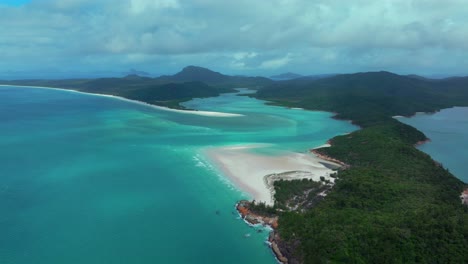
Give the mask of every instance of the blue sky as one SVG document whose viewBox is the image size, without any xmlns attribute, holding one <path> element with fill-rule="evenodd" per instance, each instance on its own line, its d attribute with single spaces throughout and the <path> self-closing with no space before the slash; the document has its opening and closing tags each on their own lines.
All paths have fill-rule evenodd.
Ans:
<svg viewBox="0 0 468 264">
<path fill-rule="evenodd" d="M 29 2 L 29 0 L 1 0 L 0 3 L 1 4 L 15 6 L 20 6 L 24 4 Z"/>
<path fill-rule="evenodd" d="M 468 75 L 468 5 L 465 0 L 356 0 L 352 1 L 332 0 L 276 0 L 264 1 L 240 0 L 234 1 L 200 0 L 45 0 L 17 1 L 0 1 L 0 78 L 48 78 L 86 76 L 118 75 L 132 68 L 157 75 L 174 73 L 187 65 L 199 65 L 230 74 L 257 75 L 269 75 L 290 71 L 305 74 L 339 73 L 384 70 L 401 73 L 460 75 Z"/>
</svg>

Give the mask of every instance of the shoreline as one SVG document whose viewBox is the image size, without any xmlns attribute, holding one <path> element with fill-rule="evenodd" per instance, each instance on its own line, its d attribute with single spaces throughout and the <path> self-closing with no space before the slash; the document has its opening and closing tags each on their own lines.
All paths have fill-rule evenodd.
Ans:
<svg viewBox="0 0 468 264">
<path fill-rule="evenodd" d="M 0 87 L 16 87 L 38 89 L 45 89 L 62 91 L 76 93 L 84 95 L 104 97 L 110 98 L 136 104 L 145 106 L 164 111 L 175 112 L 185 114 L 191 114 L 203 116 L 218 117 L 240 117 L 245 115 L 240 114 L 219 112 L 206 111 L 202 111 L 194 110 L 196 111 L 176 109 L 156 105 L 141 101 L 132 99 L 125 98 L 125 97 L 107 94 L 92 93 L 79 91 L 78 90 L 70 89 L 59 88 L 39 86 L 12 85 L 8 85 L 0 84 Z"/>
<path fill-rule="evenodd" d="M 271 146 L 267 144 L 249 145 L 240 145 L 228 147 L 208 148 L 203 151 L 215 167 L 239 190 L 249 194 L 255 202 L 241 201 L 236 204 L 236 209 L 247 224 L 254 225 L 260 224 L 271 228 L 267 241 L 277 261 L 281 263 L 288 263 L 288 250 L 284 251 L 284 243 L 281 239 L 277 230 L 278 226 L 278 216 L 265 216 L 246 210 L 241 209 L 243 203 L 265 202 L 266 205 L 274 206 L 274 182 L 280 180 L 292 180 L 311 179 L 318 182 L 322 178 L 334 183 L 335 178 L 330 177 L 337 169 L 347 165 L 339 161 L 315 152 L 316 149 L 332 146 L 328 142 L 304 153 L 290 152 L 275 156 L 270 156 L 253 153 L 249 150 Z M 205 116 L 224 117 L 238 117 L 243 115 L 239 114 L 204 111 L 193 111 L 174 109 L 114 95 L 83 92 L 75 90 L 50 87 L 13 85 L 0 85 L 0 87 L 18 87 L 44 89 L 48 89 L 75 93 L 92 96 L 107 97 L 152 108 L 158 110 Z M 352 121 L 340 119 L 330 116 L 332 118 L 352 123 Z M 299 108 L 291 108 L 297 110 L 307 110 Z M 243 167 L 247 167 L 245 171 L 241 171 Z"/>
<path fill-rule="evenodd" d="M 429 138 L 424 139 L 426 140 L 419 141 L 414 144 L 415 147 L 418 147 L 425 144 L 432 141 L 431 140 L 430 138 Z"/>
<path fill-rule="evenodd" d="M 291 248 L 282 239 L 278 231 L 278 227 L 279 215 L 275 214 L 268 214 L 255 212 L 250 209 L 252 205 L 259 201 L 253 196 L 254 200 L 242 200 L 236 203 L 235 207 L 241 218 L 247 225 L 261 225 L 269 227 L 271 230 L 266 241 L 278 263 L 287 264 L 292 257 L 291 252 Z M 283 173 L 276 173 L 264 176 L 263 179 L 271 194 L 273 204 L 264 203 L 267 205 L 274 206 L 274 180 L 293 180 L 307 178 L 309 172 L 303 171 L 288 171 Z M 345 169 L 350 167 L 349 165 L 341 161 L 319 153 L 318 150 L 327 147 L 331 147 L 331 142 L 329 141 L 322 145 L 309 150 L 310 155 L 314 155 L 317 162 L 324 166 L 324 163 L 334 165 L 336 169 Z M 232 176 L 229 176 L 230 171 L 224 171 L 226 177 L 233 181 Z M 246 150 L 250 149 L 247 147 L 232 147 L 235 149 Z M 328 179 L 326 179 L 331 181 L 333 186 L 335 178 L 331 178 L 328 174 Z M 302 175 L 298 177 L 290 177 L 295 174 Z M 238 186 L 236 187 L 242 190 L 242 187 Z M 215 161 L 212 163 L 217 163 L 221 161 Z M 329 170 L 334 173 L 336 170 Z"/>
<path fill-rule="evenodd" d="M 266 241 L 278 263 L 288 263 L 288 259 L 281 251 L 280 246 L 281 240 L 276 230 L 278 227 L 278 215 L 266 216 L 262 215 L 254 212 L 250 210 L 250 206 L 252 202 L 245 200 L 240 200 L 235 206 L 235 207 L 241 218 L 247 225 L 251 226 L 260 225 L 268 227 L 271 229 L 268 237 Z"/>
<path fill-rule="evenodd" d="M 274 182 L 280 180 L 292 180 L 311 179 L 315 181 L 320 181 L 322 177 L 333 183 L 335 179 L 330 176 L 335 173 L 335 170 L 330 168 L 341 168 L 342 164 L 329 160 L 325 160 L 313 153 L 284 152 L 277 155 L 263 155 L 252 152 L 253 149 L 266 147 L 262 145 L 247 145 L 207 148 L 203 150 L 203 154 L 217 167 L 220 173 L 224 176 L 240 190 L 244 192 L 257 202 L 262 202 L 269 206 L 274 206 Z"/>
<path fill-rule="evenodd" d="M 319 148 L 313 148 L 315 149 L 311 149 L 310 152 L 317 156 L 319 158 L 327 162 L 336 163 L 334 164 L 339 164 L 341 168 L 345 169 L 350 167 L 351 166 L 341 161 L 326 155 L 322 154 L 319 151 L 318 152 Z"/>
</svg>

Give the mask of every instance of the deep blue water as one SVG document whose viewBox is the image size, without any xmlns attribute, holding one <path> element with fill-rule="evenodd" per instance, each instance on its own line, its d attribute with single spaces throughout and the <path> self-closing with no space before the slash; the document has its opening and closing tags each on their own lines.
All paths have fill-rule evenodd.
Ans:
<svg viewBox="0 0 468 264">
<path fill-rule="evenodd" d="M 328 138 L 357 129 L 349 123 L 331 119 L 329 113 L 298 110 L 265 105 L 262 101 L 229 93 L 218 98 L 196 99 L 185 104 L 196 109 L 241 113 L 243 117 L 210 117 L 166 111 L 110 98 L 48 89 L 0 87 L 0 264 L 109 263 L 276 263 L 265 242 L 267 232 L 259 233 L 241 221 L 233 208 L 237 200 L 249 197 L 238 190 L 212 167 L 200 150 L 205 147 L 250 143 L 270 143 L 269 153 L 284 150 L 303 151 L 324 143 Z"/>
<path fill-rule="evenodd" d="M 443 109 L 442 111 L 432 114 L 419 113 L 411 118 L 399 118 L 397 119 L 416 128 L 423 132 L 429 137 L 431 141 L 420 146 L 419 149 L 429 154 L 437 161 L 441 163 L 447 168 L 457 177 L 468 184 L 468 157 L 467 153 L 468 147 L 468 108 L 464 107 L 454 107 L 456 108 Z"/>
</svg>

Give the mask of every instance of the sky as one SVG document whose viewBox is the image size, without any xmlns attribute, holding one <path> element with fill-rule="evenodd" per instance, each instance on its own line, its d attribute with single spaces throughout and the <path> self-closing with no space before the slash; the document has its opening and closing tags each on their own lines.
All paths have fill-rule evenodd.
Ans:
<svg viewBox="0 0 468 264">
<path fill-rule="evenodd" d="M 68 78 L 80 76 L 119 76 L 133 69 L 148 72 L 156 76 L 162 74 L 173 74 L 188 65 L 198 65 L 228 74 L 268 76 L 285 72 L 294 72 L 307 75 L 333 73 L 343 73 L 386 70 L 402 74 L 441 75 L 468 75 L 468 0 L 239 0 L 233 1 L 203 0 L 0 0 L 0 78 Z"/>
</svg>

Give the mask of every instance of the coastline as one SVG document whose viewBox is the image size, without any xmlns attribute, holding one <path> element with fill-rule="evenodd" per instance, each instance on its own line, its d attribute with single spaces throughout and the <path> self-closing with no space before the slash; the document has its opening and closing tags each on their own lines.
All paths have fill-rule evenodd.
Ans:
<svg viewBox="0 0 468 264">
<path fill-rule="evenodd" d="M 335 179 L 330 176 L 336 171 L 330 168 L 333 166 L 337 168 L 342 166 L 341 164 L 330 160 L 326 160 L 312 153 L 305 153 L 285 152 L 278 155 L 262 155 L 251 152 L 254 149 L 263 147 L 254 144 L 252 145 L 247 145 L 224 147 L 208 148 L 203 151 L 205 155 L 220 171 L 225 176 L 239 189 L 245 192 L 254 200 L 272 206 L 274 205 L 274 182 L 280 180 L 292 180 L 311 179 L 315 181 L 320 181 L 322 177 L 333 183 Z M 324 163 L 332 165 L 325 167 Z"/>
<path fill-rule="evenodd" d="M 252 179 L 258 178 L 262 166 L 262 162 L 250 156 L 246 152 L 238 155 L 247 155 L 239 162 L 254 162 L 259 170 L 256 174 L 252 172 L 250 177 L 246 176 L 242 177 L 241 172 L 229 167 L 235 164 L 226 164 L 223 158 L 230 158 L 235 161 L 236 157 L 223 157 L 224 151 L 230 152 L 235 151 L 246 151 L 260 146 L 254 146 L 245 145 L 205 150 L 207 155 L 219 168 L 227 178 L 231 180 L 238 188 L 252 195 L 253 201 L 242 200 L 237 203 L 235 207 L 241 218 L 247 225 L 259 225 L 268 226 L 271 230 L 266 242 L 269 246 L 278 263 L 288 264 L 290 260 L 295 262 L 294 249 L 280 237 L 278 230 L 278 225 L 279 216 L 276 214 L 268 214 L 254 211 L 251 207 L 259 202 L 259 197 L 249 192 L 249 187 L 257 192 L 261 191 L 262 186 L 249 186 L 244 182 Z M 281 173 L 275 173 L 263 176 L 264 184 L 267 188 L 270 194 L 271 199 L 266 205 L 274 206 L 274 181 L 279 180 L 290 180 L 311 179 L 318 182 L 322 176 L 334 185 L 335 178 L 330 177 L 330 172 L 336 172 L 323 164 L 333 164 L 336 169 L 344 169 L 349 168 L 349 165 L 338 160 L 319 153 L 319 149 L 332 146 L 329 140 L 326 143 L 310 150 L 308 154 L 296 153 L 291 153 L 288 155 L 305 155 L 301 157 L 311 157 L 316 162 L 330 171 L 328 173 L 320 175 L 315 172 L 295 170 L 297 171 L 288 171 Z M 279 166 L 275 157 L 271 157 L 269 166 Z M 285 157 L 280 156 L 280 159 L 285 159 Z M 247 164 L 240 164 L 239 165 L 244 166 Z"/>
<path fill-rule="evenodd" d="M 265 202 L 266 205 L 274 205 L 274 182 L 278 180 L 290 180 L 311 179 L 318 182 L 322 176 L 330 182 L 334 182 L 335 178 L 329 176 L 336 171 L 323 164 L 331 164 L 337 168 L 348 165 L 329 157 L 324 156 L 314 151 L 317 149 L 331 146 L 328 142 L 325 144 L 317 147 L 306 153 L 296 153 L 292 152 L 276 156 L 263 156 L 249 151 L 255 148 L 265 147 L 265 145 L 242 145 L 223 148 L 218 148 L 208 149 L 206 153 L 212 162 L 212 164 L 217 166 L 230 181 L 239 189 L 251 195 L 254 201 Z M 264 216 L 250 212 L 248 213 L 242 213 L 238 206 L 242 201 L 235 205 L 245 222 L 253 225 L 258 224 L 270 226 L 272 230 L 268 238 L 268 243 L 277 260 L 282 263 L 288 263 L 288 250 L 284 250 L 284 242 L 282 242 L 277 231 L 278 225 L 278 216 Z M 244 116 L 239 114 L 203 111 L 191 111 L 175 109 L 154 105 L 144 102 L 113 95 L 82 92 L 77 90 L 48 87 L 34 86 L 0 85 L 0 86 L 29 88 L 50 89 L 77 93 L 85 95 L 107 97 L 153 108 L 160 110 L 205 116 L 226 117 L 231 117 Z M 247 164 L 247 173 L 243 173 L 242 168 Z"/>
<path fill-rule="evenodd" d="M 252 211 L 250 208 L 252 202 L 246 200 L 242 200 L 237 203 L 235 207 L 239 214 L 246 224 L 253 226 L 258 225 L 266 226 L 271 229 L 267 241 L 266 241 L 276 259 L 280 263 L 288 263 L 288 259 L 281 251 L 280 246 L 281 240 L 277 231 L 276 230 L 278 227 L 278 215 L 269 215 L 271 216 L 262 215 Z"/>
<path fill-rule="evenodd" d="M 156 105 L 137 100 L 127 98 L 119 96 L 106 94 L 92 93 L 84 92 L 72 89 L 67 89 L 50 87 L 36 86 L 12 85 L 8 85 L 0 84 L 0 87 L 17 87 L 39 89 L 45 89 L 63 91 L 75 93 L 92 96 L 106 97 L 141 105 L 149 107 L 160 110 L 180 113 L 187 114 L 191 114 L 203 116 L 220 117 L 238 117 L 245 116 L 241 114 L 227 113 L 222 112 L 202 111 L 197 111 L 174 109 L 170 108 Z"/>
<path fill-rule="evenodd" d="M 315 149 L 311 149 L 310 152 L 317 156 L 319 158 L 326 162 L 330 162 L 335 164 L 339 164 L 343 169 L 348 168 L 351 166 L 341 161 L 326 155 L 322 154 L 319 152 L 319 148 L 313 148 Z"/>
<path fill-rule="evenodd" d="M 414 146 L 417 147 L 418 147 L 425 144 L 432 141 L 431 140 L 430 138 L 429 138 L 427 138 L 424 140 L 416 142 Z"/>
</svg>

